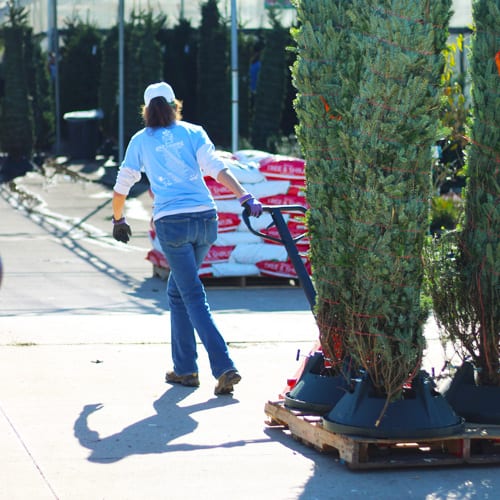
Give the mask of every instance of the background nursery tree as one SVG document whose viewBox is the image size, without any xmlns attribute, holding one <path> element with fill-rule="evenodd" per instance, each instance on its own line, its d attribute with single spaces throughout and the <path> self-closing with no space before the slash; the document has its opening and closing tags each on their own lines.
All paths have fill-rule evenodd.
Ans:
<svg viewBox="0 0 500 500">
<path fill-rule="evenodd" d="M 261 67 L 259 73 L 252 117 L 251 130 L 251 142 L 254 148 L 266 150 L 270 149 L 270 140 L 280 135 L 281 120 L 286 94 L 286 85 L 287 69 L 286 48 L 289 41 L 288 30 L 281 25 L 275 10 L 269 10 L 269 17 L 272 29 L 266 32 L 264 47 L 261 57 Z"/>
<path fill-rule="evenodd" d="M 473 14 L 475 26 L 471 48 L 470 66 L 472 85 L 472 123 L 470 129 L 470 143 L 467 148 L 467 163 L 468 181 L 464 224 L 460 231 L 449 233 L 434 241 L 427 256 L 429 281 L 436 317 L 443 332 L 443 340 L 452 342 L 462 360 L 470 358 L 477 371 L 477 380 L 480 385 L 500 387 L 500 153 L 500 129 L 498 125 L 500 118 L 500 70 L 495 63 L 495 57 L 499 58 L 500 38 L 500 0 L 476 0 L 473 5 Z"/>
<path fill-rule="evenodd" d="M 137 14 L 132 12 L 130 21 L 125 26 L 125 108 L 124 127 L 126 144 L 135 132 L 143 126 L 140 108 L 143 103 L 143 93 L 146 86 L 151 83 L 161 81 L 163 74 L 163 59 L 159 39 L 159 33 L 163 28 L 167 18 L 163 15 L 154 16 L 151 12 L 141 12 Z M 116 26 L 109 30 L 103 42 L 103 53 L 101 71 L 101 83 L 98 94 L 101 108 L 104 112 L 103 127 L 105 139 L 109 142 L 113 143 L 117 141 L 118 133 L 118 30 Z"/>
<path fill-rule="evenodd" d="M 26 44 L 26 34 L 29 29 L 27 23 L 27 9 L 18 6 L 17 2 L 13 1 L 9 3 L 8 21 L 2 30 L 4 42 L 4 96 L 1 114 L 0 141 L 1 149 L 8 154 L 9 161 L 16 163 L 24 163 L 28 169 L 28 163 L 31 158 L 34 141 L 34 131 L 33 114 L 29 99 L 29 93 L 27 73 Z M 6 169 L 5 163 L 2 169 Z"/>
<path fill-rule="evenodd" d="M 179 19 L 178 24 L 171 29 L 163 30 L 162 35 L 162 40 L 164 52 L 164 80 L 172 85 L 177 98 L 183 102 L 182 115 L 188 121 L 196 122 L 196 92 L 197 70 L 197 30 L 193 28 L 188 20 L 184 19 Z"/>
<path fill-rule="evenodd" d="M 131 13 L 131 21 L 126 30 L 125 77 L 125 122 L 124 126 L 126 141 L 138 130 L 144 126 L 140 110 L 143 103 L 144 89 L 151 83 L 161 81 L 163 76 L 163 61 L 160 43 L 158 39 L 159 32 L 164 26 L 167 18 L 163 15 L 154 16 L 151 10 L 150 12 Z"/>
<path fill-rule="evenodd" d="M 255 39 L 254 35 L 246 35 L 242 30 L 238 30 L 238 68 L 239 80 L 238 95 L 239 99 L 238 108 L 239 116 L 238 120 L 240 137 L 248 140 L 249 136 L 250 121 L 251 115 L 251 100 L 250 77 L 250 65 L 254 51 Z"/>
<path fill-rule="evenodd" d="M 117 104 L 118 100 L 118 26 L 113 26 L 106 34 L 103 39 L 102 46 L 101 81 L 98 92 L 98 96 L 99 108 L 103 110 L 102 128 L 104 136 L 107 140 L 110 146 L 118 143 L 118 108 Z"/>
<path fill-rule="evenodd" d="M 228 30 L 219 13 L 217 0 L 208 0 L 201 8 L 202 18 L 199 30 L 199 42 L 197 54 L 198 60 L 198 83 L 197 91 L 198 119 L 216 145 L 227 147 L 230 143 L 231 120 L 230 111 L 230 71 Z"/>
<path fill-rule="evenodd" d="M 50 151 L 54 142 L 55 127 L 54 110 L 54 102 L 51 83 L 47 63 L 47 55 L 41 50 L 39 37 L 34 37 L 31 27 L 26 33 L 26 45 L 27 69 L 29 93 L 31 96 L 34 124 L 34 133 L 35 137 L 34 148 L 36 152 L 45 153 Z"/>
<path fill-rule="evenodd" d="M 438 120 L 440 78 L 444 63 L 441 53 L 446 43 L 451 0 L 412 0 L 386 1 L 364 0 L 321 2 L 304 0 L 297 2 L 302 27 L 297 36 L 299 55 L 296 71 L 296 81 L 301 95 L 297 104 L 300 121 L 299 134 L 307 161 L 306 173 L 308 200 L 312 208 L 309 217 L 313 272 L 318 291 L 318 317 L 323 348 L 334 358 L 341 344 L 357 365 L 365 370 L 378 394 L 390 401 L 400 397 L 403 385 L 419 368 L 424 344 L 422 329 L 428 312 L 420 305 L 423 270 L 421 255 L 424 238 L 428 230 L 428 204 L 430 193 L 430 170 Z"/>
<path fill-rule="evenodd" d="M 61 60 L 59 65 L 61 88 L 61 113 L 82 110 L 96 109 L 98 105 L 98 92 L 100 81 L 101 59 L 101 48 L 102 36 L 96 26 L 76 18 L 67 21 L 62 39 Z"/>
</svg>

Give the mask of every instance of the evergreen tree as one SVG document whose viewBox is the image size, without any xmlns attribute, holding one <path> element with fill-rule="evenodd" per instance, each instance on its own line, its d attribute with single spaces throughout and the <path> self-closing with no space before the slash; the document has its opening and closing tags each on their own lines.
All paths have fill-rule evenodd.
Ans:
<svg viewBox="0 0 500 500">
<path fill-rule="evenodd" d="M 118 27 L 114 26 L 105 34 L 102 44 L 102 62 L 100 74 L 101 75 L 100 84 L 98 91 L 98 107 L 103 110 L 102 128 L 105 139 L 114 143 L 118 143 L 118 38 Z"/>
<path fill-rule="evenodd" d="M 63 32 L 62 40 L 61 59 L 59 66 L 60 96 L 60 102 L 61 114 L 72 111 L 97 109 L 98 103 L 98 91 L 100 83 L 101 57 L 101 46 L 102 38 L 100 32 L 96 26 L 76 18 L 66 21 L 66 28 Z"/>
<path fill-rule="evenodd" d="M 188 20 L 184 19 L 180 19 L 177 25 L 169 30 L 164 30 L 163 36 L 164 62 L 164 80 L 172 85 L 177 98 L 183 102 L 183 116 L 187 121 L 197 122 L 197 98 L 196 94 L 197 86 L 197 50 L 198 46 L 197 35 L 197 30 L 193 28 Z"/>
<path fill-rule="evenodd" d="M 125 44 L 124 51 L 124 134 L 126 143 L 135 132 L 143 126 L 141 111 L 144 89 L 151 83 L 161 81 L 163 73 L 163 63 L 159 33 L 163 29 L 166 19 L 163 15 L 155 16 L 150 12 L 132 12 L 130 21 L 124 25 Z M 118 135 L 118 102 L 119 98 L 118 61 L 118 27 L 116 26 L 109 30 L 103 41 L 102 48 L 103 53 L 102 62 L 101 84 L 99 90 L 99 103 L 104 113 L 103 128 L 106 139 L 116 143 Z"/>
<path fill-rule="evenodd" d="M 202 18 L 199 30 L 197 95 L 198 116 L 199 122 L 206 130 L 216 145 L 227 147 L 231 144 L 231 118 L 230 109 L 231 93 L 229 69 L 230 69 L 228 32 L 226 24 L 222 19 L 218 9 L 218 0 L 208 0 L 201 7 Z"/>
<path fill-rule="evenodd" d="M 298 123 L 297 116 L 293 104 L 296 97 L 296 90 L 292 81 L 291 69 L 293 65 L 296 56 L 295 51 L 292 46 L 294 43 L 289 30 L 288 33 L 288 38 L 287 45 L 290 48 L 286 50 L 285 59 L 286 72 L 285 79 L 285 88 L 283 108 L 280 127 L 282 135 L 286 137 L 294 135 L 296 127 Z"/>
<path fill-rule="evenodd" d="M 352 241 L 355 276 L 351 286 L 359 300 L 354 310 L 347 310 L 346 319 L 351 326 L 347 340 L 348 349 L 353 357 L 369 374 L 375 386 L 390 398 L 394 397 L 411 374 L 418 369 L 424 346 L 423 327 L 428 311 L 421 307 L 421 291 L 423 275 L 422 254 L 424 238 L 428 231 L 428 203 L 430 195 L 430 169 L 432 162 L 432 147 L 436 140 L 440 94 L 439 85 L 444 67 L 443 51 L 447 41 L 447 25 L 450 15 L 451 0 L 419 1 L 401 0 L 397 2 L 356 0 L 353 21 L 359 35 L 358 42 L 365 58 L 359 94 L 353 105 L 358 140 L 353 144 L 352 154 L 356 161 L 352 174 L 358 191 L 353 193 L 357 213 L 352 213 L 354 232 Z"/>
<path fill-rule="evenodd" d="M 239 84 L 238 89 L 238 110 L 239 136 L 246 139 L 250 138 L 249 137 L 251 105 L 250 80 L 249 76 L 251 59 L 253 51 L 254 40 L 252 36 L 246 35 L 239 29 L 238 38 L 238 80 Z"/>
<path fill-rule="evenodd" d="M 351 208 L 348 202 L 352 195 L 350 172 L 355 162 L 347 153 L 355 139 L 350 108 L 355 97 L 358 93 L 361 65 L 361 54 L 353 39 L 352 24 L 348 14 L 352 6 L 352 1 L 343 0 L 318 2 L 313 0 L 296 1 L 299 27 L 291 31 L 297 44 L 297 56 L 292 72 L 294 84 L 298 91 L 295 106 L 299 123 L 296 130 L 306 161 L 306 191 L 310 209 L 308 213 L 308 230 L 311 241 L 311 251 L 310 256 L 317 295 L 316 315 L 323 349 L 332 362 L 339 363 L 343 360 L 342 340 L 346 332 L 344 320 L 339 313 L 340 300 L 345 301 L 350 299 L 349 279 L 351 274 L 350 253 L 352 249 L 350 242 L 352 227 L 350 220 Z"/>
<path fill-rule="evenodd" d="M 26 31 L 26 44 L 28 67 L 28 83 L 32 106 L 34 120 L 35 142 L 35 150 L 39 152 L 46 152 L 50 150 L 54 142 L 55 127 L 54 110 L 54 103 L 50 78 L 48 68 L 48 55 L 42 52 L 39 42 L 33 35 L 31 28 Z"/>
<path fill-rule="evenodd" d="M 468 150 L 468 185 L 466 203 L 465 225 L 461 235 L 461 249 L 467 297 L 478 321 L 478 328 L 472 338 L 464 339 L 467 345 L 476 344 L 470 353 L 479 368 L 479 379 L 483 384 L 500 386 L 500 172 L 499 168 L 500 160 L 500 71 L 494 64 L 500 50 L 500 0 L 476 0 L 473 5 L 475 30 L 471 51 L 471 65 L 473 113 L 473 120 L 470 132 L 470 146 Z"/>
<path fill-rule="evenodd" d="M 27 9 L 17 6 L 17 2 L 12 0 L 9 4 L 8 23 L 3 27 L 4 51 L 4 75 L 5 83 L 4 96 L 1 116 L 0 143 L 3 151 L 7 153 L 12 160 L 17 161 L 31 158 L 34 141 L 34 135 L 33 112 L 30 104 L 27 71 L 28 62 L 26 58 L 26 34 L 28 30 L 27 19 Z"/>
<path fill-rule="evenodd" d="M 421 252 L 428 225 L 428 205 L 430 182 L 431 148 L 435 140 L 440 96 L 438 88 L 444 61 L 441 54 L 446 42 L 451 0 L 382 0 L 324 1 L 304 0 L 298 2 L 300 22 L 297 82 L 307 81 L 298 104 L 301 139 L 307 158 L 307 188 L 310 205 L 311 256 L 319 296 L 318 317 L 322 342 L 331 357 L 341 357 L 342 346 L 358 366 L 364 367 L 378 393 L 392 400 L 400 394 L 404 382 L 418 369 L 424 345 L 422 327 L 427 314 L 420 302 L 423 271 Z"/>
<path fill-rule="evenodd" d="M 251 141 L 254 148 L 261 149 L 270 149 L 272 139 L 281 134 L 281 120 L 286 92 L 287 61 L 286 54 L 286 48 L 289 41 L 288 30 L 281 25 L 275 11 L 270 9 L 269 16 L 272 28 L 266 32 L 265 44 L 261 59 L 261 66 L 259 74 L 252 118 L 251 131 Z"/>
<path fill-rule="evenodd" d="M 448 234 L 435 241 L 428 259 L 428 272 L 435 313 L 439 324 L 444 329 L 443 338 L 451 340 L 462 359 L 470 358 L 478 371 L 478 382 L 483 385 L 500 386 L 500 180 L 499 171 L 500 149 L 500 97 L 498 91 L 500 83 L 500 68 L 496 68 L 495 57 L 499 57 L 500 37 L 500 0 L 476 0 L 473 4 L 473 14 L 475 26 L 471 48 L 470 67 L 472 86 L 472 119 L 467 159 L 468 183 L 466 193 L 465 221 L 461 231 Z"/>
<path fill-rule="evenodd" d="M 151 83 L 161 81 L 163 74 L 161 47 L 158 38 L 158 34 L 165 24 L 166 18 L 162 15 L 155 17 L 150 11 L 131 14 L 131 21 L 126 27 L 125 76 L 125 117 L 124 129 L 127 142 L 134 133 L 143 126 L 142 116 L 140 111 L 143 104 L 144 89 Z"/>
</svg>

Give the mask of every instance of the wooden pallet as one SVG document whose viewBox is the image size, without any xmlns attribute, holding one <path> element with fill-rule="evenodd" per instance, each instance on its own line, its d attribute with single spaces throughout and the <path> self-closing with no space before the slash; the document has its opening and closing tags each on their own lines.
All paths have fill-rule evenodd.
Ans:
<svg viewBox="0 0 500 500">
<path fill-rule="evenodd" d="M 449 437 L 435 437 L 410 440 L 375 438 L 337 434 L 323 428 L 321 416 L 290 409 L 285 406 L 283 401 L 266 403 L 265 412 L 269 419 L 267 424 L 271 426 L 280 426 L 289 430 L 292 437 L 322 452 L 333 452 L 351 469 L 369 469 L 440 466 L 471 464 L 493 464 L 500 463 L 500 426 L 467 424 L 462 433 Z"/>
</svg>

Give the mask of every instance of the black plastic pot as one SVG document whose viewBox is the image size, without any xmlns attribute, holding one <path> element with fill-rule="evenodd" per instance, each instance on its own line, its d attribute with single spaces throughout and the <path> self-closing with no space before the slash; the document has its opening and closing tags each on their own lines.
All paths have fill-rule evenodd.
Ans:
<svg viewBox="0 0 500 500">
<path fill-rule="evenodd" d="M 324 355 L 320 350 L 310 356 L 299 379 L 293 389 L 285 395 L 285 406 L 289 408 L 298 409 L 314 413 L 325 414 L 329 412 L 333 407 L 346 393 L 348 389 L 348 385 L 344 376 L 340 375 L 332 375 L 324 365 Z"/>
<path fill-rule="evenodd" d="M 463 419 L 456 414 L 446 400 L 434 388 L 432 381 L 425 372 L 420 372 L 414 379 L 410 388 L 404 390 L 402 399 L 388 404 L 386 411 L 381 415 L 387 399 L 376 394 L 371 380 L 366 376 L 357 382 L 354 391 L 346 393 L 329 413 L 323 417 L 323 426 L 330 431 L 337 433 L 380 438 L 397 438 L 412 439 L 448 436 L 462 432 L 464 425 Z"/>
<path fill-rule="evenodd" d="M 476 384 L 474 366 L 469 362 L 464 362 L 462 366 L 456 372 L 448 388 L 443 390 L 444 397 L 448 402 L 455 412 L 469 422 L 500 425 L 500 387 L 494 386 L 480 386 Z"/>
</svg>

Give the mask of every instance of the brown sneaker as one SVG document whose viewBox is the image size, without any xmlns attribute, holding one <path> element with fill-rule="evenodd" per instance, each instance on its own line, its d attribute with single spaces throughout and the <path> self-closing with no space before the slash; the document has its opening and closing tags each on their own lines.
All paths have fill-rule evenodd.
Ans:
<svg viewBox="0 0 500 500">
<path fill-rule="evenodd" d="M 198 387 L 200 384 L 199 380 L 198 373 L 194 373 L 185 375 L 177 375 L 174 371 L 166 372 L 165 381 L 168 383 L 180 384 L 185 386 L 192 387 Z"/>
<path fill-rule="evenodd" d="M 218 379 L 214 392 L 215 395 L 228 394 L 233 393 L 233 386 L 240 382 L 241 376 L 237 371 L 233 369 L 226 372 L 221 375 Z"/>
</svg>

